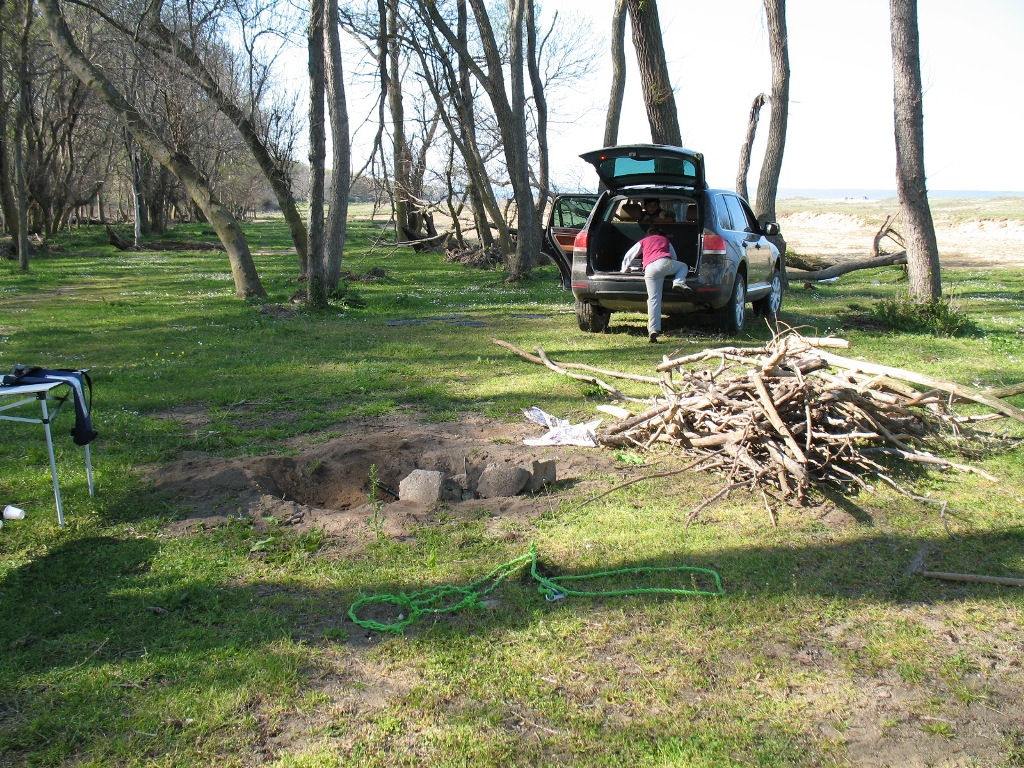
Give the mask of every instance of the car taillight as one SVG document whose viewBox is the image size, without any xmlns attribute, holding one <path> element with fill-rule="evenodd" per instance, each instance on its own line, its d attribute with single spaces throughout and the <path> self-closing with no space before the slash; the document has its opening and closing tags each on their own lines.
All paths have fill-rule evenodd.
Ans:
<svg viewBox="0 0 1024 768">
<path fill-rule="evenodd" d="M 575 237 L 573 246 L 574 250 L 581 250 L 585 252 L 588 246 L 588 230 L 581 230 Z"/>
<path fill-rule="evenodd" d="M 709 230 L 704 230 L 703 235 L 702 252 L 706 255 L 725 255 L 727 252 L 726 242 L 723 237 Z"/>
</svg>

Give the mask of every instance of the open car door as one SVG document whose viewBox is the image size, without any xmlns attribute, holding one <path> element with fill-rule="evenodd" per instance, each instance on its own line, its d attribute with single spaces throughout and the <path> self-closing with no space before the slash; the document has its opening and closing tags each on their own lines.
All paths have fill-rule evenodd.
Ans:
<svg viewBox="0 0 1024 768">
<path fill-rule="evenodd" d="M 569 194 L 556 196 L 551 204 L 543 239 L 543 252 L 553 260 L 559 269 L 563 289 L 569 290 L 575 237 L 585 226 L 598 198 L 597 194 Z"/>
</svg>

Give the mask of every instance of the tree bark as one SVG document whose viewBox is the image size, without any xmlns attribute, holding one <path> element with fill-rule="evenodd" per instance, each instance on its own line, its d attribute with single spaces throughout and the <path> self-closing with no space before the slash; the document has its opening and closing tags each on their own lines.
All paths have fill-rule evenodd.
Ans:
<svg viewBox="0 0 1024 768">
<path fill-rule="evenodd" d="M 767 23 L 772 72 L 771 106 L 766 150 L 762 164 L 754 210 L 761 223 L 776 221 L 776 200 L 786 140 L 788 117 L 790 70 L 788 55 L 788 37 L 785 14 L 785 0 L 763 0 Z M 779 249 L 785 255 L 786 243 L 782 234 L 770 238 Z M 783 277 L 785 282 L 786 278 L 784 270 Z"/>
<path fill-rule="evenodd" d="M 540 59 L 542 48 L 537 39 L 538 35 L 534 2 L 530 0 L 526 3 L 525 23 L 527 36 L 526 52 L 528 69 L 536 113 L 536 120 L 538 167 L 538 190 L 536 206 L 536 216 L 539 222 L 543 214 L 549 195 L 550 188 L 549 169 L 549 154 L 547 134 L 548 120 L 548 110 L 540 68 Z M 553 23 L 557 24 L 557 11 Z"/>
<path fill-rule="evenodd" d="M 347 229 L 348 196 L 351 177 L 349 123 L 343 78 L 338 13 L 338 0 L 326 0 L 327 4 L 325 18 L 327 49 L 326 89 L 331 130 L 333 164 L 326 238 L 326 273 L 328 290 L 332 292 L 338 288 Z"/>
<path fill-rule="evenodd" d="M 766 94 L 762 93 L 755 97 L 750 109 L 746 134 L 744 142 L 741 148 L 736 183 L 736 192 L 745 199 L 749 200 L 747 181 L 750 166 L 752 149 L 756 136 L 757 127 L 761 110 L 767 99 Z"/>
<path fill-rule="evenodd" d="M 145 151 L 178 178 L 197 206 L 204 213 L 223 244 L 228 255 L 237 295 L 241 298 L 266 296 L 244 235 L 238 222 L 228 209 L 217 200 L 207 181 L 188 157 L 168 147 L 140 113 L 78 48 L 64 19 L 57 0 L 40 0 L 40 10 L 47 25 L 52 43 L 60 58 L 72 72 L 122 119 L 136 140 Z"/>
<path fill-rule="evenodd" d="M 400 78 L 400 44 L 398 30 L 398 0 L 387 0 L 386 16 L 382 18 L 382 30 L 386 36 L 382 43 L 385 54 L 381 72 L 385 80 L 387 101 L 391 117 L 394 171 L 393 196 L 395 212 L 396 229 L 401 240 L 401 228 L 411 228 L 412 216 L 417 206 L 410 201 L 412 167 L 411 152 L 407 141 L 404 124 L 405 119 L 404 102 Z M 379 1 L 379 11 L 385 13 L 384 0 Z"/>
<path fill-rule="evenodd" d="M 614 146 L 617 142 L 626 82 L 626 63 L 624 42 L 627 13 L 627 7 L 626 0 L 616 0 L 613 13 L 611 39 L 612 82 L 606 119 L 604 137 L 604 146 Z"/>
<path fill-rule="evenodd" d="M 907 249 L 907 263 L 910 299 L 923 302 L 941 297 L 940 259 L 927 194 L 924 164 L 924 151 L 922 89 L 920 68 L 917 0 L 890 0 L 894 88 L 894 115 L 897 164 L 897 187 L 903 222 L 903 233 Z"/>
<path fill-rule="evenodd" d="M 0 141 L 0 205 L 6 230 L 11 234 L 17 249 L 18 231 L 18 211 L 15 192 L 15 167 L 10 145 L 10 141 Z M 10 96 L 6 91 L 4 78 L 0 75 L 0 137 L 10 136 L 11 101 Z M 0 47 L 6 46 L 5 40 L 8 30 L 7 19 L 13 17 L 13 9 L 9 11 L 5 0 L 0 0 L 0 10 L 4 23 L 0 25 Z"/>
<path fill-rule="evenodd" d="M 476 168 L 480 153 L 478 149 L 474 116 L 475 111 L 470 69 L 468 61 L 468 16 L 466 0 L 458 0 L 457 5 L 458 75 L 459 113 L 466 145 L 471 149 L 471 157 L 462 152 L 468 167 L 470 179 L 467 190 L 479 239 L 485 249 L 493 245 L 494 241 L 489 222 L 488 211 L 493 209 L 495 222 L 499 227 L 499 235 L 503 250 L 508 250 L 509 234 L 486 182 L 486 176 L 482 168 L 483 162 L 479 161 L 480 173 Z"/>
<path fill-rule="evenodd" d="M 20 56 L 18 70 L 18 97 L 15 124 L 14 149 L 15 191 L 17 214 L 17 237 L 15 241 L 19 260 L 19 270 L 28 271 L 30 267 L 30 253 L 28 209 L 29 198 L 24 155 L 29 112 L 29 99 L 28 92 L 31 85 L 28 70 L 28 47 L 31 25 L 34 15 L 30 2 L 27 2 L 19 47 Z"/>
<path fill-rule="evenodd" d="M 517 212 L 517 236 L 514 254 L 509 254 L 509 280 L 518 281 L 528 276 L 540 250 L 541 233 L 535 208 L 530 176 L 530 159 L 527 133 L 523 35 L 526 18 L 526 6 L 532 4 L 535 0 L 510 0 L 509 27 L 509 50 L 510 94 L 506 96 L 500 84 L 500 58 L 482 0 L 471 0 L 479 29 L 482 19 L 489 34 L 484 43 L 492 78 L 492 103 L 496 102 L 495 111 L 500 123 L 505 155 L 512 183 Z"/>
<path fill-rule="evenodd" d="M 324 236 L 325 214 L 324 192 L 326 156 L 325 111 L 326 78 L 325 71 L 325 0 L 311 0 L 308 36 L 308 71 L 310 94 L 309 119 L 309 262 L 307 272 L 307 306 L 313 309 L 325 309 L 328 305 L 328 294 Z"/>
<path fill-rule="evenodd" d="M 681 146 L 681 136 L 675 99 L 669 75 L 656 0 L 627 0 L 632 30 L 632 37 L 637 56 L 643 92 L 653 143 L 677 146 Z"/>
</svg>

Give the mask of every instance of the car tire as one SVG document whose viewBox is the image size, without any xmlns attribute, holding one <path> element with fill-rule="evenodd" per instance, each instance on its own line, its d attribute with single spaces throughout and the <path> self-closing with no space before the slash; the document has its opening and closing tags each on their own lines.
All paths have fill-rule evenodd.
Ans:
<svg viewBox="0 0 1024 768">
<path fill-rule="evenodd" d="M 575 308 L 577 320 L 579 328 L 583 331 L 595 333 L 604 333 L 608 328 L 610 319 L 611 311 L 599 306 L 584 302 L 576 302 Z"/>
<path fill-rule="evenodd" d="M 716 327 L 722 332 L 728 335 L 735 335 L 741 332 L 744 326 L 746 305 L 746 282 L 744 274 L 738 271 L 733 282 L 733 289 L 729 299 L 724 306 L 714 311 L 713 316 Z"/>
<path fill-rule="evenodd" d="M 770 283 L 770 292 L 763 298 L 753 302 L 753 308 L 756 315 L 772 320 L 776 319 L 781 309 L 783 297 L 783 283 L 781 269 L 777 267 L 773 272 Z"/>
</svg>

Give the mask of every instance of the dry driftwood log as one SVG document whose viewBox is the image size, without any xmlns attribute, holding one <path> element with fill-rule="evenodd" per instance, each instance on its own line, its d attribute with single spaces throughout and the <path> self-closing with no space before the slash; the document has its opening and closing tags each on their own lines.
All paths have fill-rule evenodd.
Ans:
<svg viewBox="0 0 1024 768">
<path fill-rule="evenodd" d="M 981 392 L 909 371 L 846 358 L 823 350 L 793 331 L 782 333 L 760 348 L 724 347 L 665 360 L 657 366 L 658 379 L 550 360 L 540 348 L 536 357 L 500 340 L 494 343 L 563 374 L 591 382 L 617 397 L 618 390 L 595 376 L 569 373 L 569 367 L 658 386 L 659 394 L 646 399 L 644 411 L 619 418 L 598 430 L 597 439 L 604 445 L 646 450 L 668 445 L 692 460 L 688 467 L 697 470 L 714 468 L 726 474 L 726 484 L 688 515 L 691 522 L 701 510 L 738 488 L 759 489 L 772 516 L 767 493 L 802 504 L 813 487 L 867 488 L 866 479 L 875 476 L 917 500 L 942 503 L 909 494 L 888 477 L 882 460 L 906 461 L 978 474 L 992 481 L 998 480 L 984 471 L 937 455 L 935 451 L 951 451 L 957 442 L 993 442 L 994 435 L 972 429 L 973 421 L 1010 417 L 1024 423 L 1024 411 L 1000 399 L 993 391 Z M 963 399 L 992 408 L 996 414 L 962 417 L 952 410 L 953 401 Z M 842 340 L 815 339 L 820 345 L 847 346 Z M 1017 393 L 1017 387 L 1003 387 L 998 392 Z"/>
</svg>

